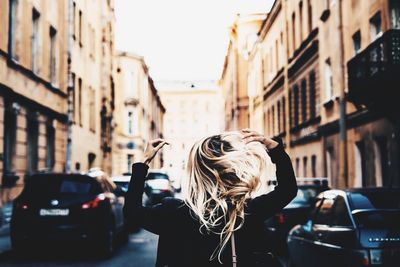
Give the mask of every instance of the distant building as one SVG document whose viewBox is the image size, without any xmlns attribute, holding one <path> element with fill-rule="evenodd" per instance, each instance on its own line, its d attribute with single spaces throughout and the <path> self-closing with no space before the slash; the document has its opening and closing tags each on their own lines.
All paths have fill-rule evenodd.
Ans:
<svg viewBox="0 0 400 267">
<path fill-rule="evenodd" d="M 114 119 L 115 127 L 113 150 L 113 175 L 120 175 L 126 172 L 131 172 L 131 164 L 142 159 L 147 140 L 163 137 L 163 118 L 165 109 L 160 100 L 159 95 L 148 73 L 148 69 L 144 61 L 143 57 L 130 53 L 124 52 L 118 52 L 116 56 L 115 72 L 116 82 L 115 102 L 116 106 Z M 151 168 L 159 168 L 162 166 L 162 153 L 153 160 Z"/>
<path fill-rule="evenodd" d="M 223 101 L 219 87 L 210 82 L 193 82 L 171 82 L 167 83 L 160 83 L 159 87 L 161 98 L 166 108 L 166 112 L 164 122 L 164 138 L 171 143 L 164 148 L 164 167 L 168 172 L 176 187 L 180 187 L 180 182 L 186 175 L 186 165 L 189 152 L 194 143 L 200 139 L 207 136 L 220 133 L 223 129 Z"/>
</svg>

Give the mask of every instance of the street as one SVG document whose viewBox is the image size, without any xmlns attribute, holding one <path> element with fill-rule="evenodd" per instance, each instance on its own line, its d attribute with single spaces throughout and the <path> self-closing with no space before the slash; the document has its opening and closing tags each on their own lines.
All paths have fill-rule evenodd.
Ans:
<svg viewBox="0 0 400 267">
<path fill-rule="evenodd" d="M 45 252 L 32 256 L 27 256 L 23 258 L 18 257 L 12 253 L 9 249 L 1 253 L 0 254 L 0 264 L 2 267 L 11 266 L 28 266 L 32 267 L 53 266 L 99 266 L 104 267 L 108 266 L 153 267 L 155 263 L 157 244 L 158 237 L 144 230 L 140 230 L 139 232 L 131 234 L 129 240 L 128 244 L 118 246 L 112 258 L 104 260 L 98 259 L 92 255 L 88 255 L 76 252 L 72 253 L 56 253 L 56 255 L 49 255 Z M 0 251 L 5 248 L 9 247 L 9 241 L 7 237 L 0 237 Z"/>
</svg>

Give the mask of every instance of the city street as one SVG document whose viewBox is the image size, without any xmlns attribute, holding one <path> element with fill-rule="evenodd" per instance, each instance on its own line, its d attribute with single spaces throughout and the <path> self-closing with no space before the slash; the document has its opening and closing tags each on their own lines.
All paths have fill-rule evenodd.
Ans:
<svg viewBox="0 0 400 267">
<path fill-rule="evenodd" d="M 23 258 L 18 257 L 12 253 L 9 249 L 0 254 L 0 264 L 2 267 L 15 266 L 29 266 L 33 267 L 52 266 L 85 266 L 114 267 L 118 266 L 143 267 L 153 267 L 155 263 L 157 243 L 158 237 L 146 231 L 142 230 L 136 233 L 131 234 L 128 243 L 118 247 L 112 258 L 106 260 L 98 259 L 93 255 L 88 255 L 77 252 L 56 253 L 52 255 L 48 255 L 46 252 L 33 256 L 27 256 Z M 7 237 L 0 237 L 0 251 L 5 248 L 9 247 L 9 242 Z"/>
</svg>

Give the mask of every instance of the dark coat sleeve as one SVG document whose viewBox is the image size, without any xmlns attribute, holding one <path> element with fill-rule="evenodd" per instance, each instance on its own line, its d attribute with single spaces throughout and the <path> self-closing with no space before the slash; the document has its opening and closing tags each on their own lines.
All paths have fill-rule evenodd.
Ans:
<svg viewBox="0 0 400 267">
<path fill-rule="evenodd" d="M 147 230 L 156 234 L 162 233 L 166 225 L 165 220 L 169 217 L 168 206 L 165 201 L 159 204 L 149 207 L 144 207 L 142 204 L 142 200 L 144 189 L 145 179 L 147 175 L 149 167 L 143 163 L 136 163 L 132 165 L 132 175 L 128 190 L 125 197 L 125 202 L 123 210 L 126 222 L 129 228 L 133 228 L 142 227 Z"/>
<path fill-rule="evenodd" d="M 264 220 L 270 217 L 285 207 L 297 194 L 297 183 L 290 158 L 283 148 L 282 140 L 277 138 L 279 145 L 268 152 L 272 162 L 276 165 L 276 176 L 278 185 L 274 189 L 273 191 L 250 200 L 248 205 L 249 211 L 254 218 Z"/>
</svg>

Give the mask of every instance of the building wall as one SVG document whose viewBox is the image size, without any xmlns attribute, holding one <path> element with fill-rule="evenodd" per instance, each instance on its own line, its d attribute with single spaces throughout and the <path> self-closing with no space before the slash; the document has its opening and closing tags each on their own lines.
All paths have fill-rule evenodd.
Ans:
<svg viewBox="0 0 400 267">
<path fill-rule="evenodd" d="M 350 102 L 346 102 L 347 148 L 345 154 L 340 154 L 339 122 L 340 114 L 339 108 L 341 91 L 347 92 L 347 62 L 355 56 L 354 35 L 359 29 L 360 35 L 359 52 L 366 48 L 380 33 L 375 37 L 371 25 L 374 16 L 380 12 L 382 33 L 391 27 L 390 7 L 394 5 L 394 1 L 383 0 L 377 1 L 326 1 L 304 0 L 283 1 L 277 0 L 259 30 L 259 36 L 250 54 L 247 71 L 249 75 L 248 83 L 250 102 L 250 123 L 251 127 L 270 136 L 280 136 L 284 139 L 295 169 L 298 176 L 329 177 L 334 187 L 369 186 L 393 185 L 399 182 L 398 152 L 393 149 L 395 145 L 393 125 L 387 120 L 362 108 L 357 110 Z M 347 161 L 348 169 L 347 177 L 344 169 L 343 160 Z M 274 176 L 274 168 L 271 166 L 269 175 Z M 347 158 L 341 159 L 343 155 Z"/>
<path fill-rule="evenodd" d="M 176 187 L 180 187 L 180 181 L 186 177 L 186 166 L 189 152 L 195 142 L 204 137 L 220 133 L 222 130 L 223 115 L 222 96 L 218 87 L 211 83 L 193 83 L 193 85 L 189 83 L 169 83 L 160 85 L 160 92 L 161 98 L 166 108 L 166 112 L 164 120 L 164 138 L 171 143 L 164 148 L 164 167 L 168 172 Z"/>
<path fill-rule="evenodd" d="M 159 138 L 163 136 L 162 130 L 163 124 L 163 114 L 165 110 L 160 100 L 158 92 L 149 76 L 147 67 L 142 57 L 131 53 L 119 52 L 116 57 L 116 88 L 118 88 L 115 95 L 116 109 L 114 120 L 116 125 L 115 128 L 113 162 L 113 174 L 116 175 L 131 171 L 130 165 L 134 162 L 142 160 L 143 152 L 147 141 L 151 139 Z M 162 164 L 162 153 L 153 160 L 151 168 L 161 168 Z M 129 130 L 130 121 L 128 116 L 130 112 L 132 115 L 131 133 Z"/>
<path fill-rule="evenodd" d="M 58 171 L 63 171 L 65 162 L 66 128 L 66 94 L 65 77 L 66 67 L 65 52 L 65 43 L 66 29 L 65 25 L 67 10 L 66 1 L 51 2 L 37 0 L 19 1 L 12 18 L 13 24 L 9 25 L 11 1 L 1 1 L 0 6 L 0 66 L 0 169 L 1 174 L 0 185 L 0 205 L 13 199 L 19 194 L 23 187 L 23 178 L 27 175 L 36 171 L 47 169 Z M 8 183 L 10 176 L 16 176 L 18 179 L 15 186 Z M 52 47 L 51 45 L 50 30 L 52 27 L 56 32 Z M 34 51 L 32 35 L 37 36 L 38 41 Z M 33 19 L 36 15 L 38 18 L 36 31 L 33 26 Z M 15 36 L 10 40 L 9 35 L 11 25 Z M 11 148 L 11 154 L 5 151 L 6 147 Z M 49 62 L 53 59 L 54 64 Z M 8 120 L 12 116 L 12 121 Z"/>
</svg>

